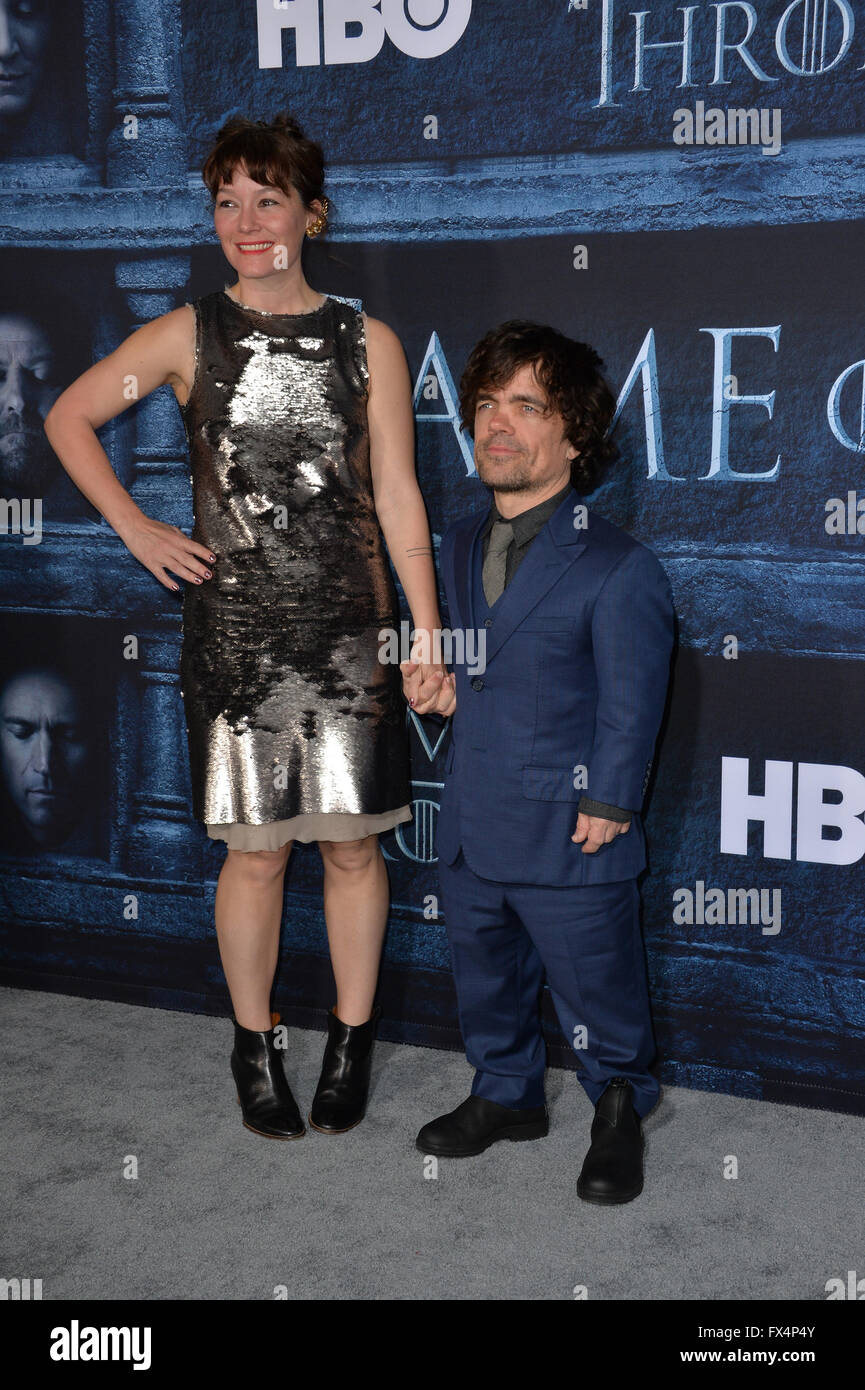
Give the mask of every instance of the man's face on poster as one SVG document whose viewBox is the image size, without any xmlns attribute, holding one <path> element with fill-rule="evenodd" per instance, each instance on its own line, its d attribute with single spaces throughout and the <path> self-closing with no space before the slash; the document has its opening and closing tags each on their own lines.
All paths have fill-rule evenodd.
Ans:
<svg viewBox="0 0 865 1390">
<path fill-rule="evenodd" d="M 0 691 L 0 770 L 10 800 L 35 843 L 46 849 L 67 840 L 82 815 L 90 771 L 92 742 L 80 695 L 62 674 L 41 668 L 15 675 Z"/>
<path fill-rule="evenodd" d="M 0 483 L 16 495 L 40 495 L 58 466 L 44 431 L 44 420 L 61 389 L 56 380 L 55 356 L 46 333 L 40 326 L 24 316 L 0 314 Z"/>
<path fill-rule="evenodd" d="M 30 108 L 43 75 L 46 51 L 50 32 L 49 0 L 0 0 L 0 118 L 18 116 Z"/>
</svg>

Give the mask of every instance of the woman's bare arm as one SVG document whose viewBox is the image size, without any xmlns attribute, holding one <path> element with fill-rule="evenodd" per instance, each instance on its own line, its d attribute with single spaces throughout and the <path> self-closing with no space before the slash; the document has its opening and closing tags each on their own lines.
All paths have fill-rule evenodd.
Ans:
<svg viewBox="0 0 865 1390">
<path fill-rule="evenodd" d="M 409 604 L 414 629 L 430 633 L 432 662 L 403 667 L 407 697 L 414 698 L 420 712 L 451 713 L 454 678 L 446 674 L 435 640 L 441 626 L 430 532 L 424 501 L 417 482 L 414 455 L 414 424 L 410 379 L 403 349 L 395 333 L 381 321 L 365 317 L 370 387 L 368 402 L 372 478 L 376 510 L 387 547 Z M 429 698 L 430 689 L 442 700 Z M 419 687 L 426 682 L 422 696 Z"/>
<path fill-rule="evenodd" d="M 147 517 L 120 482 L 94 431 L 164 384 L 171 384 L 179 399 L 185 400 L 192 382 L 195 324 L 192 306 L 184 306 L 145 324 L 128 337 L 118 348 L 84 372 L 58 398 L 45 419 L 45 432 L 58 458 L 77 487 L 99 511 L 125 543 L 128 549 L 165 587 L 176 590 L 180 587 L 165 574 L 167 570 L 198 583 L 210 574 L 203 562 L 214 559 L 207 547 L 189 539 L 182 530 Z"/>
</svg>

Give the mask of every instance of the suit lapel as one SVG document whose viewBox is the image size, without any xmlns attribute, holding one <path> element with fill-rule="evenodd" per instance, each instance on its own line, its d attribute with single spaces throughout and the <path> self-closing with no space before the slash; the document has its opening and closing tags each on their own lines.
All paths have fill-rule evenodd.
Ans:
<svg viewBox="0 0 865 1390">
<path fill-rule="evenodd" d="M 580 500 L 576 491 L 572 489 L 532 542 L 522 563 L 494 609 L 494 622 L 492 628 L 485 631 L 487 663 L 491 660 L 506 641 L 566 571 L 586 551 L 588 531 L 577 531 L 573 524 L 574 507 Z M 481 528 L 474 528 L 475 541 Z"/>
<path fill-rule="evenodd" d="M 467 630 L 475 627 L 472 596 L 472 579 L 474 559 L 474 546 L 488 515 L 488 511 L 478 513 L 473 519 L 471 523 L 458 531 L 454 541 L 453 556 L 453 570 L 458 609 L 457 618 L 457 626 Z"/>
</svg>

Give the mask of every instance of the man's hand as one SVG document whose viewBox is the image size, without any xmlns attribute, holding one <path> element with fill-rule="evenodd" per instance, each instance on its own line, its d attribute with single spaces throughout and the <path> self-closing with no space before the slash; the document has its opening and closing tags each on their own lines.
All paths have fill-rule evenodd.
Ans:
<svg viewBox="0 0 865 1390">
<path fill-rule="evenodd" d="M 586 814 L 581 812 L 578 816 L 576 829 L 571 838 L 574 843 L 582 845 L 583 854 L 596 853 L 599 848 L 615 839 L 617 835 L 626 833 L 630 827 L 631 822 L 619 822 Z"/>
<path fill-rule="evenodd" d="M 446 717 L 452 714 L 456 709 L 455 676 L 447 671 L 443 665 L 427 665 L 411 661 L 404 661 L 399 664 L 403 677 L 403 691 L 406 699 L 417 714 L 434 713 Z"/>
</svg>

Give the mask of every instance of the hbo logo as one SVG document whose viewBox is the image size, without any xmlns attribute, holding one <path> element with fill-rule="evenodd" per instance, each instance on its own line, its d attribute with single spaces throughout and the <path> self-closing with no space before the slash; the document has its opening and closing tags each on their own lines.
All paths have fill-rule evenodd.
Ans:
<svg viewBox="0 0 865 1390">
<path fill-rule="evenodd" d="M 329 65 L 367 62 L 378 56 L 387 35 L 395 46 L 408 56 L 421 59 L 437 57 L 455 46 L 465 32 L 471 16 L 472 0 L 257 0 L 259 68 L 278 68 L 282 66 L 282 30 L 294 30 L 297 66 L 319 66 L 322 61 L 321 34 L 324 39 L 324 62 Z"/>
</svg>

